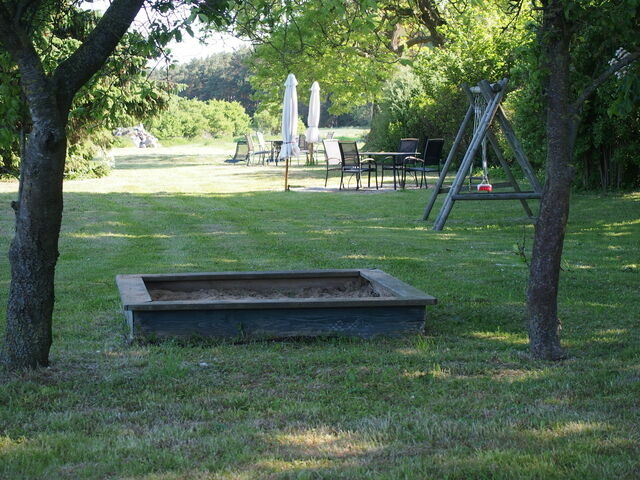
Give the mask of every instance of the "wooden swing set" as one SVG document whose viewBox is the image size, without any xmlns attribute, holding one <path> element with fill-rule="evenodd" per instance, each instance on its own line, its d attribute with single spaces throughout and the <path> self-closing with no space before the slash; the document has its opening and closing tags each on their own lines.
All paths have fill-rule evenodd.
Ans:
<svg viewBox="0 0 640 480">
<path fill-rule="evenodd" d="M 427 220 L 433 208 L 438 195 L 443 193 L 447 194 L 433 226 L 433 230 L 442 230 L 456 200 L 519 200 L 528 217 L 534 216 L 526 200 L 540 199 L 542 195 L 542 188 L 501 105 L 506 92 L 507 78 L 493 84 L 483 79 L 476 87 L 461 86 L 469 100 L 469 107 L 463 120 L 424 213 L 422 219 Z M 517 162 L 533 190 L 525 192 L 521 189 L 500 149 L 497 137 L 492 128 L 495 119 L 513 151 Z M 464 134 L 473 117 L 474 119 L 473 136 L 451 186 L 444 186 L 446 176 L 458 151 Z M 487 152 L 487 141 L 506 175 L 506 182 L 495 184 L 489 183 Z M 476 185 L 478 191 L 473 191 L 473 181 L 480 179 L 473 176 L 473 163 L 480 149 L 482 153 L 482 165 L 483 173 L 480 183 Z M 494 192 L 493 188 L 511 188 L 507 191 Z M 464 182 L 468 178 L 467 193 L 463 192 Z"/>
</svg>

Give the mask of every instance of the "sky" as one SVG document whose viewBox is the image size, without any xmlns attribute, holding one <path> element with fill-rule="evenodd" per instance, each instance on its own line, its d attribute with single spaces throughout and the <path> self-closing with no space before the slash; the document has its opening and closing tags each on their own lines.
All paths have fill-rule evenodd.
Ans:
<svg viewBox="0 0 640 480">
<path fill-rule="evenodd" d="M 183 34 L 183 42 L 171 42 L 169 48 L 171 49 L 172 55 L 177 63 L 188 63 L 191 59 L 206 57 L 215 53 L 236 51 L 241 48 L 250 46 L 250 43 L 244 41 L 223 33 L 216 33 L 211 36 L 203 46 L 197 38 L 191 37 L 187 34 Z M 193 32 L 198 36 L 197 32 Z"/>
</svg>

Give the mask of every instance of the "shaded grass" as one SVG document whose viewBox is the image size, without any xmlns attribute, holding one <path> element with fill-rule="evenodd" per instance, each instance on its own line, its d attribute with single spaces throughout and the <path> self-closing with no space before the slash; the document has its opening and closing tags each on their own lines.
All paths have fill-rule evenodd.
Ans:
<svg viewBox="0 0 640 480">
<path fill-rule="evenodd" d="M 458 202 L 444 232 L 434 232 L 420 218 L 428 194 L 415 190 L 379 193 L 335 193 L 281 192 L 282 168 L 226 166 L 219 151 L 209 147 L 191 150 L 119 151 L 115 173 L 106 179 L 66 182 L 63 231 L 61 235 L 51 368 L 20 374 L 0 374 L 0 478 L 129 478 L 133 479 L 368 478 L 639 478 L 640 378 L 638 316 L 640 309 L 639 193 L 612 196 L 574 195 L 564 258 L 560 304 L 563 340 L 572 355 L 566 362 L 548 363 L 527 360 L 524 296 L 528 271 L 517 251 L 529 252 L 532 230 L 517 202 Z M 321 339 L 309 341 L 194 344 L 127 345 L 114 279 L 117 273 L 135 273 L 363 267 L 380 268 L 437 297 L 440 304 L 429 308 L 425 334 L 401 339 Z M 0 249 L 7 251 L 13 226 L 10 206 L 15 185 L 0 184 Z M 321 168 L 292 167 L 293 184 L 319 187 L 325 179 Z M 0 259 L 0 301 L 5 305 L 9 278 L 7 259 Z"/>
</svg>

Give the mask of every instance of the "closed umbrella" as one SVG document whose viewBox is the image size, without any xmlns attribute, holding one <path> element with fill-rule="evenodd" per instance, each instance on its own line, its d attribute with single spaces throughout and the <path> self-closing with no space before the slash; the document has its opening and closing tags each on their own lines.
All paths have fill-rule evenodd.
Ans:
<svg viewBox="0 0 640 480">
<path fill-rule="evenodd" d="M 318 82 L 314 81 L 311 87 L 311 92 L 307 122 L 307 126 L 306 137 L 309 144 L 310 160 L 312 164 L 314 163 L 313 152 L 314 146 L 319 140 L 319 130 L 318 130 L 320 114 L 320 88 Z"/>
<path fill-rule="evenodd" d="M 289 74 L 285 83 L 285 92 L 283 105 L 282 122 L 282 140 L 283 142 L 279 157 L 285 159 L 285 191 L 288 190 L 288 175 L 289 159 L 293 156 L 298 156 L 300 152 L 297 141 L 297 124 L 298 120 L 297 93 L 296 87 L 297 81 L 293 74 Z"/>
</svg>

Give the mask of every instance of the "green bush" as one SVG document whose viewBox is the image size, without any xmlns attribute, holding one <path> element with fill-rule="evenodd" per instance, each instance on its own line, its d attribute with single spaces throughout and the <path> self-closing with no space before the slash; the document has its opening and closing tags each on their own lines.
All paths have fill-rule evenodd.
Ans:
<svg viewBox="0 0 640 480">
<path fill-rule="evenodd" d="M 208 131 L 214 138 L 241 134 L 249 130 L 250 126 L 250 118 L 241 104 L 237 102 L 230 102 L 215 99 L 206 101 L 203 116 L 207 119 Z"/>
<path fill-rule="evenodd" d="M 383 91 L 383 100 L 380 104 L 372 120 L 371 131 L 367 141 L 367 148 L 386 150 L 396 150 L 400 138 L 424 136 L 424 114 L 421 104 L 424 97 L 424 90 L 420 81 L 411 68 L 401 66 L 396 73 L 390 80 Z"/>
<path fill-rule="evenodd" d="M 267 134 L 275 134 L 279 132 L 281 128 L 281 115 L 272 112 L 271 110 L 265 108 L 256 112 L 253 117 L 253 126 L 255 130 L 260 131 Z"/>
<path fill-rule="evenodd" d="M 106 158 L 96 158 L 96 154 L 99 150 L 99 147 L 89 141 L 85 142 L 71 144 L 68 149 L 67 158 L 65 164 L 65 178 L 73 179 L 80 178 L 99 178 L 109 175 L 111 171 L 111 167 Z"/>
<path fill-rule="evenodd" d="M 187 138 L 191 139 L 204 134 L 208 134 L 216 138 L 240 134 L 245 132 L 249 129 L 250 119 L 242 106 L 237 102 L 229 102 L 221 100 L 209 100 L 205 102 L 195 99 L 188 99 L 181 97 L 173 96 L 167 111 L 163 112 L 151 119 L 148 123 L 149 130 L 160 139 L 175 138 Z"/>
</svg>

